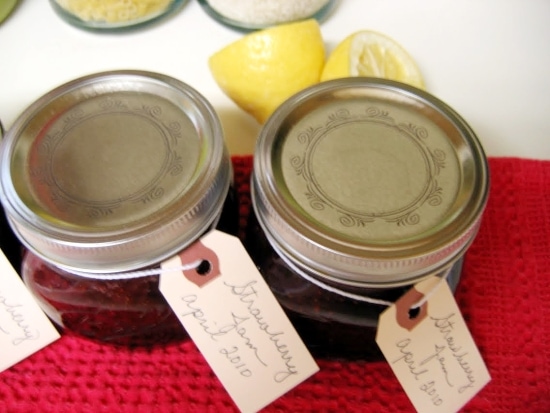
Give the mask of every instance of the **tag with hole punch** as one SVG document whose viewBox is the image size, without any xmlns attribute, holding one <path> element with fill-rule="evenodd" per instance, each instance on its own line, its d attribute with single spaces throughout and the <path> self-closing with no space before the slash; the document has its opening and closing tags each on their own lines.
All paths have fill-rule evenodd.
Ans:
<svg viewBox="0 0 550 413">
<path fill-rule="evenodd" d="M 241 411 L 246 412 L 258 411 L 315 373 L 319 368 L 296 332 L 238 238 L 218 231 L 212 231 L 177 256 L 163 262 L 160 278 L 160 290 L 194 342 Z M 194 262 L 191 269 L 181 270 L 182 266 L 188 268 Z M 170 268 L 179 268 L 173 272 Z"/>
<path fill-rule="evenodd" d="M 483 388 L 490 380 L 490 375 L 467 327 L 448 284 L 437 277 L 432 277 L 419 283 L 380 315 L 376 340 L 383 354 L 415 408 L 418 412 L 427 413 L 435 412 L 440 413 L 457 412 Z M 418 308 L 413 307 L 424 297 L 429 298 Z"/>
<path fill-rule="evenodd" d="M 0 253 L 0 373 L 55 341 L 60 337 L 57 331 L 26 288 L 24 284 L 1 250 Z"/>
</svg>

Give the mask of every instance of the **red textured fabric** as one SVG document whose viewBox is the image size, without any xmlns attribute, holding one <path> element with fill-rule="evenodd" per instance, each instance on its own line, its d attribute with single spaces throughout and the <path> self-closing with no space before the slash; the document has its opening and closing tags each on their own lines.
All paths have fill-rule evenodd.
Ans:
<svg viewBox="0 0 550 413">
<path fill-rule="evenodd" d="M 550 350 L 549 343 L 550 295 L 550 162 L 511 158 L 492 158 L 490 162 L 492 183 L 489 204 L 478 236 L 466 256 L 463 278 L 457 296 L 459 305 L 492 375 L 492 381 L 465 407 L 464 412 L 550 412 Z M 130 349 L 107 346 L 66 334 L 58 341 L 0 375 L 0 413 L 35 412 L 235 412 L 236 408 L 192 342 L 147 349 Z M 318 360 L 321 371 L 266 408 L 267 412 L 407 412 L 415 411 L 385 362 L 350 362 Z M 234 157 L 236 181 L 241 203 L 241 225 L 245 223 L 250 210 L 249 188 L 248 183 L 252 161 L 250 157 Z"/>
</svg>

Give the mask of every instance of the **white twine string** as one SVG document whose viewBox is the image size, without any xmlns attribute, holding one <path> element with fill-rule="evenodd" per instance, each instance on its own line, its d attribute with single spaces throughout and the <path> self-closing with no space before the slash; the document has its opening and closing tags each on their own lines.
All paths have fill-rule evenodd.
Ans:
<svg viewBox="0 0 550 413">
<path fill-rule="evenodd" d="M 324 283 L 315 278 L 311 277 L 300 270 L 296 268 L 292 268 L 301 276 L 308 281 L 324 290 L 358 301 L 367 302 L 373 304 L 386 306 L 390 306 L 394 303 L 389 301 L 366 296 L 364 296 L 347 292 L 331 286 Z"/>
<path fill-rule="evenodd" d="M 301 276 L 308 281 L 321 288 L 327 291 L 358 301 L 365 302 L 372 304 L 386 306 L 388 307 L 394 304 L 394 302 L 386 300 L 350 293 L 328 285 L 308 275 L 292 264 L 292 263 L 285 261 L 288 265 Z M 439 281 L 418 301 L 410 307 L 410 311 L 419 308 L 429 300 L 437 290 L 442 283 L 447 281 L 447 279 L 451 272 L 452 266 L 442 274 Z"/>
<path fill-rule="evenodd" d="M 140 278 L 161 274 L 174 271 L 185 271 L 198 268 L 204 260 L 199 259 L 190 263 L 175 267 L 160 267 L 142 270 L 128 272 L 100 274 L 71 270 L 70 273 L 89 279 L 106 280 L 124 280 Z M 350 293 L 324 283 L 319 280 L 308 275 L 291 263 L 285 260 L 288 265 L 303 278 L 322 289 L 357 301 L 365 302 L 376 305 L 380 305 L 390 307 L 394 302 L 386 300 Z M 451 267 L 441 275 L 439 281 L 418 301 L 410 307 L 410 310 L 418 309 L 428 301 L 442 284 L 447 281 L 453 267 Z"/>
<path fill-rule="evenodd" d="M 101 280 L 123 280 L 141 278 L 156 275 L 160 275 L 164 273 L 175 271 L 185 271 L 198 268 L 204 260 L 197 260 L 188 264 L 180 265 L 182 266 L 163 268 L 161 267 L 135 271 L 116 273 L 99 274 L 72 270 L 68 271 L 68 272 L 85 278 Z"/>
<path fill-rule="evenodd" d="M 442 283 L 447 282 L 447 279 L 451 272 L 452 268 L 452 267 L 446 271 L 440 278 L 438 282 L 417 302 L 411 306 L 410 310 L 414 310 L 419 308 L 427 302 L 433 295 L 442 284 Z"/>
</svg>

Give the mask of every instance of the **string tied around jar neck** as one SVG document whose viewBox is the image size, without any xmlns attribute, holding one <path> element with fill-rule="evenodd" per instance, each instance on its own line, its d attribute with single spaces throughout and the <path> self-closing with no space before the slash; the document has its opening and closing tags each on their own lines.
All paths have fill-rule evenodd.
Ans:
<svg viewBox="0 0 550 413">
<path fill-rule="evenodd" d="M 396 303 L 391 301 L 360 295 L 344 291 L 329 285 L 315 278 L 310 276 L 286 260 L 285 260 L 300 276 L 320 288 L 329 292 L 343 296 L 354 300 L 382 306 L 390 307 Z M 428 301 L 442 284 L 442 283 L 447 282 L 447 280 L 452 271 L 452 267 L 450 267 L 438 278 L 440 278 L 438 282 L 416 302 L 408 310 L 413 311 L 418 309 Z"/>
<path fill-rule="evenodd" d="M 209 262 L 203 259 L 199 259 L 187 264 L 182 264 L 181 266 L 171 267 L 160 267 L 133 271 L 114 273 L 102 274 L 104 273 L 94 273 L 76 270 L 70 270 L 70 273 L 85 278 L 99 280 L 127 280 L 141 278 L 158 275 L 165 273 L 176 271 L 200 270 L 201 266 L 209 266 Z"/>
<path fill-rule="evenodd" d="M 175 271 L 181 271 L 196 270 L 200 272 L 202 266 L 210 267 L 210 263 L 202 258 L 189 263 L 174 267 L 160 267 L 134 271 L 116 273 L 112 274 L 98 274 L 75 270 L 71 270 L 71 273 L 88 279 L 107 280 L 126 280 L 147 277 Z M 377 298 L 350 293 L 326 284 L 306 274 L 302 271 L 294 267 L 295 271 L 299 272 L 300 276 L 322 289 L 354 300 L 387 307 L 395 304 L 394 302 Z M 446 282 L 453 268 L 449 268 L 440 276 L 438 282 L 414 304 L 410 308 L 411 311 L 417 310 L 428 301 L 442 284 Z"/>
</svg>

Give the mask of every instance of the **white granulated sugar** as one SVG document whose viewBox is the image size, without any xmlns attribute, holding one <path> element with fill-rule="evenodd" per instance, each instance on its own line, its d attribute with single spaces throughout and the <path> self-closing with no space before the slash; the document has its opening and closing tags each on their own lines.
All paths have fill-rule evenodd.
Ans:
<svg viewBox="0 0 550 413">
<path fill-rule="evenodd" d="M 258 25 L 268 25 L 292 21 L 307 18 L 313 15 L 329 2 L 329 0 L 208 0 L 209 5 L 220 14 L 230 19 L 244 23 Z"/>
</svg>

